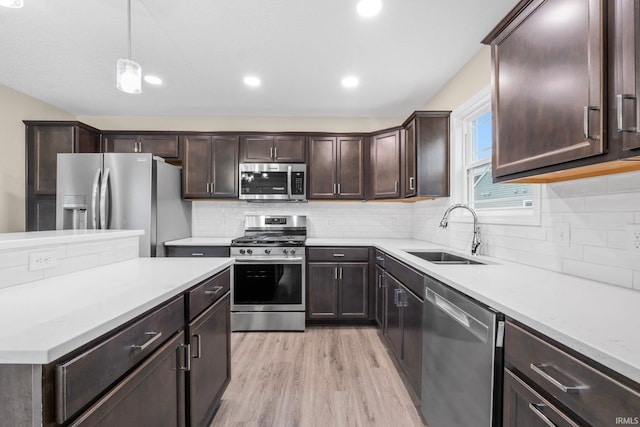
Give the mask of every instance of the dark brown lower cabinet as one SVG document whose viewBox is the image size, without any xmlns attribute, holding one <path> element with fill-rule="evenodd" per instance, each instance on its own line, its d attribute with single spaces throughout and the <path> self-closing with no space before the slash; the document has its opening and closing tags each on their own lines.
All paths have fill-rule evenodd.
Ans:
<svg viewBox="0 0 640 427">
<path fill-rule="evenodd" d="M 383 334 L 386 338 L 401 367 L 402 367 L 415 394 L 419 399 L 421 392 L 422 362 L 422 326 L 423 300 L 415 294 L 394 276 L 386 272 L 383 276 L 383 282 L 382 287 L 386 293 L 386 316 L 385 321 L 386 329 L 383 329 Z"/>
<path fill-rule="evenodd" d="M 103 426 L 107 427 L 116 426 L 124 427 L 129 426 L 185 426 L 185 376 L 183 363 L 186 362 L 183 348 L 184 333 L 180 332 L 158 350 L 109 392 L 88 409 L 83 415 L 73 422 L 72 426 Z"/>
<path fill-rule="evenodd" d="M 517 426 L 532 427 L 540 426 L 541 427 L 555 426 L 562 427 L 578 427 L 579 425 L 561 412 L 557 407 L 544 398 L 508 369 L 504 369 L 504 376 L 503 424 L 506 427 L 513 427 Z"/>
<path fill-rule="evenodd" d="M 307 291 L 308 295 L 307 306 L 307 319 L 369 319 L 369 293 L 368 274 L 369 264 L 364 262 L 335 263 L 309 262 L 308 267 Z"/>
<path fill-rule="evenodd" d="M 191 347 L 191 368 L 187 376 L 188 401 L 190 426 L 208 425 L 212 418 L 217 408 L 223 393 L 231 378 L 230 351 L 230 295 L 228 294 L 219 300 L 191 322 L 188 326 L 188 331 Z"/>
</svg>

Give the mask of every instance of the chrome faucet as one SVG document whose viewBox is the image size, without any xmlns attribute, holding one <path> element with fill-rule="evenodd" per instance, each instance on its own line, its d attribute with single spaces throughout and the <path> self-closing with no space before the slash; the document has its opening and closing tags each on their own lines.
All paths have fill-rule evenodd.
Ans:
<svg viewBox="0 0 640 427">
<path fill-rule="evenodd" d="M 473 216 L 474 220 L 474 227 L 473 238 L 471 246 L 471 255 L 477 255 L 478 248 L 482 243 L 480 236 L 480 230 L 478 225 L 477 216 L 475 210 L 466 204 L 459 203 L 451 206 L 446 210 L 441 221 L 440 222 L 439 227 L 446 228 L 448 225 L 448 217 L 451 212 L 452 211 L 457 208 L 463 208 L 469 210 Z"/>
</svg>

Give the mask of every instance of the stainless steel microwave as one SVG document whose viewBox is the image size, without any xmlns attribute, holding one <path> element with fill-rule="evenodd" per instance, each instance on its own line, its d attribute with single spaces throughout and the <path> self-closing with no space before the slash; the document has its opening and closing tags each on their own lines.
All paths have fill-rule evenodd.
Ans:
<svg viewBox="0 0 640 427">
<path fill-rule="evenodd" d="M 306 179 L 307 169 L 305 164 L 259 163 L 241 163 L 239 166 L 239 198 L 244 200 L 265 201 L 306 201 Z"/>
</svg>

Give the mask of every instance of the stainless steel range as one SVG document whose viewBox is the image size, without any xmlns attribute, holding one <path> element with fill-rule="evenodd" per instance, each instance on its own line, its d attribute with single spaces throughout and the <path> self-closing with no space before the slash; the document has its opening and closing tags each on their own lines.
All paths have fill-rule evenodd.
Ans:
<svg viewBox="0 0 640 427">
<path fill-rule="evenodd" d="M 306 216 L 283 216 L 265 215 L 265 216 L 245 216 L 245 235 L 233 240 L 231 244 L 231 257 L 235 257 L 233 284 L 231 288 L 231 331 L 305 331 L 305 264 Z"/>
</svg>

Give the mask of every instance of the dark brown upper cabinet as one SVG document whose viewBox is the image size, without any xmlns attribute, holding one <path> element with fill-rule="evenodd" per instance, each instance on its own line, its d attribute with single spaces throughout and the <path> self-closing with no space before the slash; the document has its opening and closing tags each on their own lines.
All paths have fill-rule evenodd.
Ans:
<svg viewBox="0 0 640 427">
<path fill-rule="evenodd" d="M 400 197 L 401 191 L 400 186 L 402 178 L 401 173 L 401 135 L 399 130 L 394 130 L 372 135 L 371 140 L 370 152 L 371 164 L 371 193 L 369 198 L 377 199 L 384 198 L 396 198 Z"/>
<path fill-rule="evenodd" d="M 365 144 L 364 137 L 358 136 L 310 136 L 309 141 L 309 158 L 308 162 L 309 180 L 309 199 L 364 199 L 364 158 Z"/>
<path fill-rule="evenodd" d="M 405 173 L 403 194 L 407 197 L 413 195 L 424 197 L 444 197 L 449 196 L 450 188 L 449 180 L 450 168 L 449 162 L 450 154 L 450 111 L 416 111 L 403 123 L 404 133 L 404 152 L 402 158 L 405 165 L 403 169 Z M 412 180 L 412 176 L 417 177 Z"/>
<path fill-rule="evenodd" d="M 114 133 L 107 132 L 103 133 L 104 152 L 131 153 L 149 153 L 167 159 L 179 159 L 180 155 L 179 144 L 179 138 L 177 134 L 169 134 L 161 132 L 137 133 Z"/>
<path fill-rule="evenodd" d="M 284 163 L 305 163 L 305 137 L 298 135 L 253 135 L 251 136 L 243 136 L 240 138 L 241 152 L 241 161 L 245 163 L 267 163 L 271 162 Z"/>
<path fill-rule="evenodd" d="M 26 154 L 27 160 L 26 183 L 26 231 L 54 230 L 56 226 L 55 221 L 57 153 L 93 153 L 100 152 L 100 131 L 82 123 L 74 121 L 24 121 L 26 128 Z"/>
<path fill-rule="evenodd" d="M 183 158 L 183 177 L 182 182 L 184 198 L 238 198 L 238 136 L 186 135 L 181 136 L 184 151 Z"/>
<path fill-rule="evenodd" d="M 493 181 L 510 181 L 539 183 L 559 181 L 640 169 L 638 162 L 625 162 L 618 159 L 639 155 L 640 140 L 636 128 L 638 81 L 637 63 L 638 59 L 637 30 L 638 2 L 633 0 L 604 1 L 552 0 L 522 0 L 482 42 L 491 44 L 493 75 Z"/>
<path fill-rule="evenodd" d="M 621 157 L 640 156 L 640 38 L 637 34 L 640 34 L 640 0 L 617 0 L 614 18 L 615 22 L 615 61 L 616 72 L 615 85 L 615 127 L 614 132 L 619 132 L 622 149 Z"/>
</svg>

